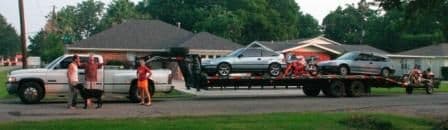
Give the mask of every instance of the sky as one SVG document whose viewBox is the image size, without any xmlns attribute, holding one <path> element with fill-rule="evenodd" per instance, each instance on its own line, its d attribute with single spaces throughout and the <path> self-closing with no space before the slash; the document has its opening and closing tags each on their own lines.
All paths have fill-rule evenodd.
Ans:
<svg viewBox="0 0 448 130">
<path fill-rule="evenodd" d="M 26 32 L 27 36 L 31 36 L 35 34 L 41 30 L 47 21 L 46 17 L 52 9 L 53 5 L 57 10 L 67 5 L 75 5 L 84 0 L 24 0 L 25 16 L 26 28 Z M 334 10 L 339 6 L 345 6 L 346 4 L 350 4 L 359 2 L 361 0 L 295 0 L 299 5 L 302 12 L 310 14 L 314 17 L 321 23 L 324 17 L 333 10 Z M 12 24 L 16 29 L 19 34 L 20 27 L 20 23 L 18 7 L 18 0 L 0 0 L 0 14 L 6 18 L 8 23 Z M 99 0 L 107 4 L 114 0 Z M 142 0 L 130 0 L 135 3 Z"/>
</svg>

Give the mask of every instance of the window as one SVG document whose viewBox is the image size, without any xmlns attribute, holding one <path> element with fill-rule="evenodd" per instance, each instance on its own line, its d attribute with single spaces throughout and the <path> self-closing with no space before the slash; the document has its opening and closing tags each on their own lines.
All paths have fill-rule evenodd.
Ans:
<svg viewBox="0 0 448 130">
<path fill-rule="evenodd" d="M 362 61 L 369 61 L 369 57 L 372 57 L 370 55 L 361 53 L 361 55 L 360 53 L 356 59 Z"/>
<path fill-rule="evenodd" d="M 244 57 L 261 57 L 261 50 L 259 49 L 248 49 L 246 50 L 242 53 L 243 58 Z"/>
<path fill-rule="evenodd" d="M 212 55 L 208 55 L 209 60 L 210 59 L 214 59 L 214 56 Z"/>
<path fill-rule="evenodd" d="M 222 56 L 218 55 L 217 54 L 216 58 L 220 58 Z"/>
<path fill-rule="evenodd" d="M 372 60 L 374 61 L 381 62 L 386 62 L 386 58 L 379 56 L 372 56 Z"/>
<path fill-rule="evenodd" d="M 57 69 L 67 69 L 70 63 L 72 63 L 72 57 L 74 56 L 71 56 L 67 57 L 60 62 L 59 65 L 58 67 L 57 65 Z M 88 58 L 90 57 L 80 57 L 80 62 L 83 63 L 88 63 Z M 97 64 L 99 61 L 98 57 L 95 57 L 94 59 Z M 85 69 L 82 67 L 82 66 L 78 68 L 80 69 Z"/>
<path fill-rule="evenodd" d="M 274 52 L 266 50 L 262 50 L 262 56 L 265 57 L 274 56 L 278 56 L 278 54 Z"/>
<path fill-rule="evenodd" d="M 205 59 L 207 57 L 204 55 L 199 56 L 202 58 L 200 59 Z"/>
</svg>

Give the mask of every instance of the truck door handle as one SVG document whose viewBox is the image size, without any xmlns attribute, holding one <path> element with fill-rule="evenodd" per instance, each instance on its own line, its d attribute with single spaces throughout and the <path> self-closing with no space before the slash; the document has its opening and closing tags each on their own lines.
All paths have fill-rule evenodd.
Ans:
<svg viewBox="0 0 448 130">
<path fill-rule="evenodd" d="M 256 59 L 259 60 L 261 60 L 261 58 Z"/>
<path fill-rule="evenodd" d="M 56 80 L 48 80 L 48 82 L 56 82 Z"/>
</svg>

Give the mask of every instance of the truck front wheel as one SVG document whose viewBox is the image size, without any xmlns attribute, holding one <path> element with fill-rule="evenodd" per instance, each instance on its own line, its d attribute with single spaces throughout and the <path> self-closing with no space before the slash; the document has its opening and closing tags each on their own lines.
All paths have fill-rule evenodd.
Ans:
<svg viewBox="0 0 448 130">
<path fill-rule="evenodd" d="M 26 104 L 32 104 L 39 103 L 40 101 L 44 96 L 43 88 L 37 83 L 35 82 L 24 82 L 23 84 L 22 82 L 19 88 L 18 95 L 22 102 Z"/>
<path fill-rule="evenodd" d="M 131 101 L 132 102 L 136 103 L 141 101 L 141 96 L 140 98 L 139 91 L 137 85 L 137 81 L 133 81 L 131 84 L 130 90 L 129 93 L 129 97 Z M 151 97 L 153 97 L 155 90 L 155 88 L 153 80 L 148 80 L 148 89 Z"/>
</svg>

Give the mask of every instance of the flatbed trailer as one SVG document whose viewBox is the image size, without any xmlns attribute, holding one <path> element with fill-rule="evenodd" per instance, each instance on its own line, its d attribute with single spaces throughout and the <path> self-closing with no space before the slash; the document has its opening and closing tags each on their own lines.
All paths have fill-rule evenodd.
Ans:
<svg viewBox="0 0 448 130">
<path fill-rule="evenodd" d="M 305 75 L 294 77 L 286 77 L 278 76 L 280 77 L 260 76 L 210 76 L 203 72 L 199 55 L 189 54 L 187 50 L 182 53 L 173 53 L 172 49 L 169 53 L 154 53 L 145 57 L 149 61 L 158 60 L 156 61 L 177 62 L 184 78 L 187 89 L 195 88 L 197 91 L 213 89 L 222 90 L 234 89 L 232 90 L 244 89 L 302 89 L 307 96 L 318 96 L 321 90 L 325 96 L 332 97 L 342 97 L 340 96 L 356 97 L 370 94 L 371 87 L 397 87 L 397 86 L 406 88 L 413 87 L 401 81 L 400 77 L 389 77 L 362 75 L 349 75 L 345 76 L 337 75 L 316 75 L 318 76 Z"/>
</svg>

